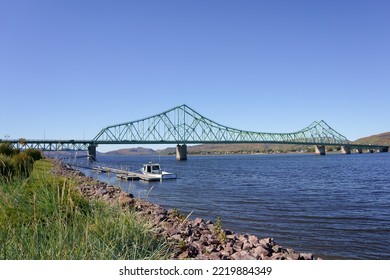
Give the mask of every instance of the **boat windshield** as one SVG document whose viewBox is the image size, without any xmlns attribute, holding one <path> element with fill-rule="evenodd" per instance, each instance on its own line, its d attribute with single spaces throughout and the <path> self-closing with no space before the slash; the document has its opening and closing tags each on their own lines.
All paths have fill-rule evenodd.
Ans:
<svg viewBox="0 0 390 280">
<path fill-rule="evenodd" d="M 149 173 L 159 173 L 161 172 L 160 165 L 158 164 L 145 164 L 143 168 L 143 171 Z"/>
</svg>

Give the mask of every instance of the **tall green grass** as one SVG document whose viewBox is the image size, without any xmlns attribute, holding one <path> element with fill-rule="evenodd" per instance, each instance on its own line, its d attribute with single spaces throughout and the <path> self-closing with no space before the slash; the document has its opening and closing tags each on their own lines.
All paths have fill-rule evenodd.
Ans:
<svg viewBox="0 0 390 280">
<path fill-rule="evenodd" d="M 29 259 L 62 260 L 97 259 L 101 260 L 112 259 L 169 259 L 172 253 L 164 240 L 158 239 L 148 230 L 148 226 L 131 210 L 124 211 L 118 207 L 113 206 L 100 201 L 89 200 L 82 196 L 74 187 L 75 183 L 68 179 L 51 176 L 47 172 L 51 167 L 51 163 L 45 160 L 35 161 L 33 172 L 28 180 L 22 179 L 0 179 L 0 259 Z"/>
</svg>

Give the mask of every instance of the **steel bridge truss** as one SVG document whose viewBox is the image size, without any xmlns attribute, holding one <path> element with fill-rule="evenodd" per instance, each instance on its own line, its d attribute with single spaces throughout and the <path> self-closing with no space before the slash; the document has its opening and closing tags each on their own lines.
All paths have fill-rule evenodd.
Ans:
<svg viewBox="0 0 390 280">
<path fill-rule="evenodd" d="M 166 143 L 198 144 L 203 143 L 268 143 L 317 145 L 349 145 L 348 139 L 333 129 L 325 121 L 314 122 L 304 129 L 291 133 L 270 133 L 247 131 L 236 129 L 219 124 L 201 115 L 186 105 L 182 105 L 159 114 L 142 119 L 130 122 L 109 126 L 101 130 L 93 140 L 94 143 L 108 144 L 109 143 L 116 144 L 129 142 L 157 144 Z"/>
<path fill-rule="evenodd" d="M 350 149 L 357 149 L 360 153 L 363 149 L 372 151 L 376 149 L 382 152 L 388 152 L 390 146 L 365 144 L 352 144 L 347 138 L 336 131 L 332 128 L 324 121 L 314 122 L 307 127 L 296 132 L 288 133 L 270 133 L 247 131 L 237 129 L 221 125 L 201 115 L 186 105 L 181 105 L 157 115 L 142 119 L 130 122 L 109 126 L 101 130 L 93 140 L 27 140 L 23 138 L 16 140 L 9 140 L 4 141 L 0 138 L 0 143 L 5 142 L 11 143 L 15 148 L 22 149 L 34 148 L 44 151 L 88 151 L 88 155 L 92 158 L 96 158 L 96 147 L 100 144 L 190 144 L 223 143 L 268 143 L 310 145 L 316 145 L 318 149 L 324 149 L 324 145 L 331 146 L 342 146 L 348 154 Z"/>
<path fill-rule="evenodd" d="M 27 149 L 31 148 L 40 150 L 45 151 L 88 151 L 89 146 L 93 145 L 92 141 L 78 140 L 30 140 L 26 141 L 12 140 L 3 142 L 10 142 L 15 148 L 20 149 Z"/>
</svg>

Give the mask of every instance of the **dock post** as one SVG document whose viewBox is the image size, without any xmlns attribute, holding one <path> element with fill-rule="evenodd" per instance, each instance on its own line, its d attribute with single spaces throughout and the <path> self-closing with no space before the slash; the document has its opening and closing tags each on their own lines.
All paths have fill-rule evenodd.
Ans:
<svg viewBox="0 0 390 280">
<path fill-rule="evenodd" d="M 96 161 L 96 145 L 92 144 L 91 143 L 88 147 L 88 156 L 89 160 L 94 161 Z"/>
<path fill-rule="evenodd" d="M 184 143 L 183 145 L 177 144 L 176 149 L 176 160 L 187 160 L 187 147 Z"/>
<path fill-rule="evenodd" d="M 315 153 L 319 155 L 323 155 L 327 154 L 325 152 L 325 146 L 323 145 L 316 145 L 315 148 Z"/>
<path fill-rule="evenodd" d="M 349 145 L 346 145 L 341 147 L 341 152 L 344 154 L 351 154 L 351 149 Z"/>
</svg>

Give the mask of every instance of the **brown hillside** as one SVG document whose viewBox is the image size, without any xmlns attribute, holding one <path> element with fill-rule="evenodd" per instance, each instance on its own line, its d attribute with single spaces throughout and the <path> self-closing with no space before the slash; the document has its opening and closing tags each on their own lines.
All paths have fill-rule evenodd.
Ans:
<svg viewBox="0 0 390 280">
<path fill-rule="evenodd" d="M 146 155 L 155 154 L 155 151 L 152 149 L 151 149 L 139 147 L 135 148 L 121 149 L 113 151 L 111 151 L 104 154 L 108 155 Z"/>
<path fill-rule="evenodd" d="M 358 139 L 352 143 L 359 144 L 366 144 L 385 145 L 389 145 L 390 147 L 390 132 L 386 132 L 384 133 L 378 134 L 367 137 L 362 138 Z"/>
</svg>

